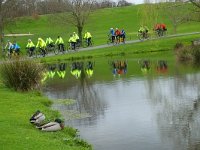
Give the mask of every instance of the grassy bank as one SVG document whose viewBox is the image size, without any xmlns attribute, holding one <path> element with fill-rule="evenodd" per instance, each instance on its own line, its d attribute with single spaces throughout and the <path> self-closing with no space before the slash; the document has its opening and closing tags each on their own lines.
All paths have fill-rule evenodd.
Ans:
<svg viewBox="0 0 200 150">
<path fill-rule="evenodd" d="M 1 130 L 0 131 L 0 149 L 11 150 L 15 149 L 16 150 L 28 149 L 32 150 L 39 149 L 37 150 L 52 149 L 68 149 L 73 150 L 88 149 L 90 148 L 84 148 L 85 145 L 87 145 L 86 143 L 76 137 L 76 130 L 66 126 L 64 130 L 52 133 L 46 133 L 41 131 L 37 129 L 33 125 L 29 123 L 29 119 L 34 112 L 39 109 L 46 114 L 47 120 L 53 120 L 57 117 L 60 117 L 58 112 L 52 110 L 48 107 L 52 104 L 47 98 L 43 97 L 40 93 L 36 92 L 20 93 L 7 88 L 1 83 L 0 86 L 0 95 L 1 99 L 0 104 L 0 119 L 1 121 L 0 126 Z"/>
<path fill-rule="evenodd" d="M 159 58 L 160 57 L 164 57 L 169 59 L 171 58 L 173 59 L 175 55 L 174 54 L 174 47 L 176 43 L 182 43 L 185 45 L 191 45 L 191 41 L 200 37 L 199 33 L 195 35 L 191 35 L 176 37 L 166 38 L 162 38 L 154 40 L 150 40 L 142 42 L 129 44 L 121 45 L 117 46 L 113 46 L 105 48 L 97 49 L 86 51 L 80 51 L 76 53 L 67 53 L 64 55 L 60 55 L 52 56 L 44 58 L 41 59 L 42 62 L 50 62 L 62 60 L 67 60 L 86 59 L 94 59 L 100 57 L 107 57 L 120 56 L 136 58 L 144 57 L 148 58 L 155 57 Z M 168 51 L 171 53 L 166 53 L 166 51 Z"/>
<path fill-rule="evenodd" d="M 127 36 L 127 40 L 132 40 L 137 39 L 137 32 L 140 26 L 140 21 L 141 23 L 142 17 L 138 14 L 144 9 L 142 5 L 132 5 L 134 6 L 123 7 L 111 8 L 107 8 L 94 11 L 90 16 L 83 30 L 83 32 L 86 30 L 90 31 L 92 35 L 94 40 L 94 44 L 97 45 L 106 44 L 107 39 L 107 35 L 111 27 L 116 28 L 116 27 L 120 29 L 124 28 L 126 32 Z M 45 39 L 49 36 L 55 41 L 58 35 L 63 37 L 65 43 L 68 43 L 69 35 L 75 31 L 77 33 L 77 29 L 66 21 L 62 23 L 58 23 L 57 16 L 59 15 L 43 15 L 45 16 L 40 16 L 36 19 L 31 17 L 19 18 L 17 19 L 16 24 L 12 24 L 11 26 L 7 26 L 5 33 L 29 33 L 34 34 L 33 36 L 17 37 L 6 37 L 5 40 L 10 39 L 11 41 L 16 40 L 21 46 L 23 51 L 25 51 L 25 46 L 29 38 L 31 38 L 35 44 L 39 36 Z M 199 31 L 199 22 L 187 22 L 180 25 L 177 29 L 177 33 L 183 33 L 194 32 Z M 168 18 L 159 15 L 157 22 L 162 22 L 167 24 L 168 34 L 173 34 L 173 27 Z M 153 29 L 152 25 L 148 25 L 151 34 Z M 158 14 L 163 14 L 162 10 L 158 10 Z"/>
</svg>

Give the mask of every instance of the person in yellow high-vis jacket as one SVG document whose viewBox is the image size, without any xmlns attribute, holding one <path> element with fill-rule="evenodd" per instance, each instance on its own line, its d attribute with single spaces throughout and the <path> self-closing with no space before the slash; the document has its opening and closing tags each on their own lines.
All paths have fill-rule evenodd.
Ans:
<svg viewBox="0 0 200 150">
<path fill-rule="evenodd" d="M 87 45 L 87 46 L 91 46 L 92 44 L 91 40 L 92 36 L 90 32 L 86 31 L 84 37 L 85 41 L 86 39 Z"/>
<path fill-rule="evenodd" d="M 59 45 L 58 46 L 59 51 L 60 51 L 64 52 L 65 50 L 64 46 L 64 42 L 62 38 L 63 37 L 58 36 L 57 40 L 56 40 L 55 44 Z"/>
<path fill-rule="evenodd" d="M 38 38 L 38 42 L 37 43 L 36 48 L 39 48 L 41 51 L 44 58 L 46 54 L 46 49 L 45 51 L 46 47 L 46 43 L 45 42 L 42 38 Z"/>
</svg>

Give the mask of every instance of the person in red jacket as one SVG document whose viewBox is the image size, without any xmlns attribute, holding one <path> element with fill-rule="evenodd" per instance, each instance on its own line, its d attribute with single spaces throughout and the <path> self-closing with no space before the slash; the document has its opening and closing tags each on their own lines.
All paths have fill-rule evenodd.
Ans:
<svg viewBox="0 0 200 150">
<path fill-rule="evenodd" d="M 116 40 L 116 44 L 119 44 L 120 43 L 120 39 L 121 33 L 119 29 L 117 28 L 116 27 L 115 34 Z"/>
</svg>

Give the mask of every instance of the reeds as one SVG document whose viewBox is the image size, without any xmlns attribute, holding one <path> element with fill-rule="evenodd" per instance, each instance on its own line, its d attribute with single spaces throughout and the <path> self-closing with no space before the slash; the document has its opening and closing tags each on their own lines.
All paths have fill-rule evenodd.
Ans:
<svg viewBox="0 0 200 150">
<path fill-rule="evenodd" d="M 30 59 L 17 59 L 15 60 L 11 60 L 3 62 L 0 66 L 1 76 L 3 82 L 7 87 L 12 88 L 16 90 L 25 91 L 31 90 L 40 87 L 42 78 L 43 78 L 43 74 L 44 68 L 42 64 L 34 60 Z"/>
</svg>

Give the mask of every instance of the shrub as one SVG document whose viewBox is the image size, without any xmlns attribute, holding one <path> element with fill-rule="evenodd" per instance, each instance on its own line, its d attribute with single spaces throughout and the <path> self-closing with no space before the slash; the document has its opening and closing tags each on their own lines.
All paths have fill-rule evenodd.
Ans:
<svg viewBox="0 0 200 150">
<path fill-rule="evenodd" d="M 184 47 L 184 45 L 183 44 L 178 42 L 178 43 L 175 44 L 174 49 L 177 50 L 178 50 Z"/>
<path fill-rule="evenodd" d="M 44 68 L 42 64 L 37 62 L 37 61 L 25 59 L 18 59 L 14 60 L 11 60 L 3 62 L 0 67 L 1 74 L 2 80 L 5 85 L 10 88 L 14 88 L 16 90 L 26 91 L 31 90 L 37 88 L 41 85 L 41 81 L 43 77 L 43 72 Z"/>
<path fill-rule="evenodd" d="M 200 46 L 199 45 L 197 46 L 193 46 L 192 48 L 192 52 L 193 60 L 195 64 L 200 64 Z"/>
<path fill-rule="evenodd" d="M 187 47 L 185 46 L 183 47 L 182 47 L 176 50 L 176 54 L 178 61 L 183 62 L 188 62 L 193 60 L 192 52 L 191 47 Z"/>
</svg>

